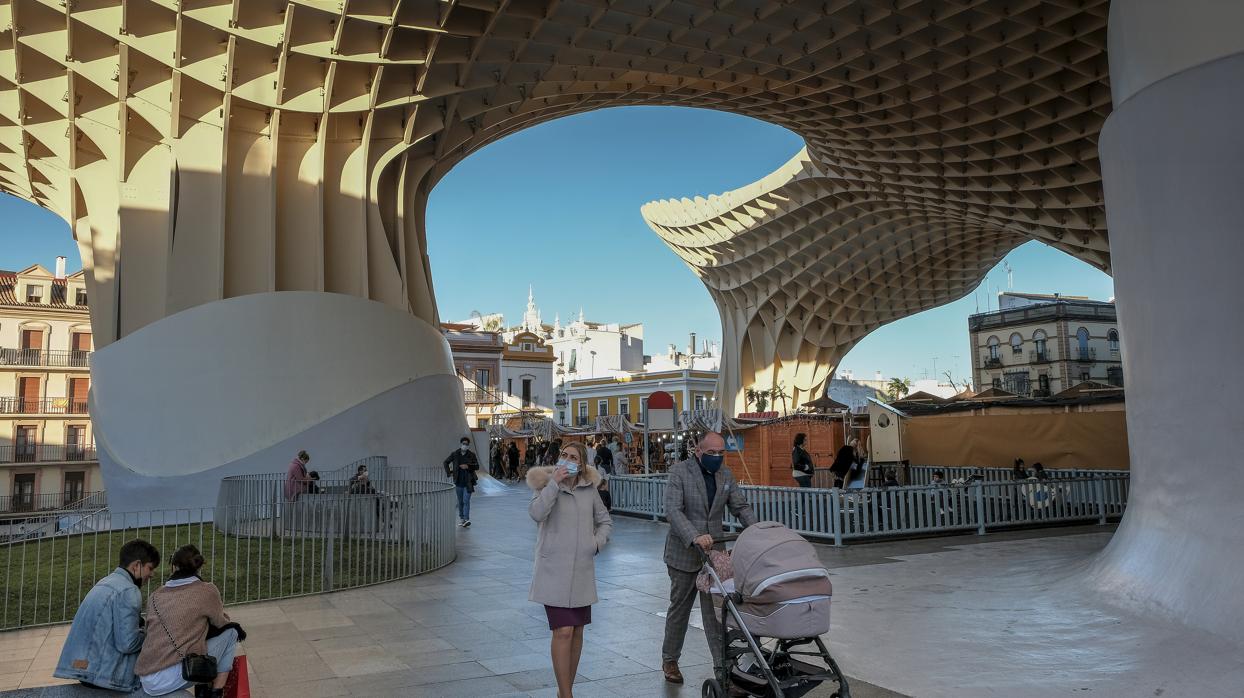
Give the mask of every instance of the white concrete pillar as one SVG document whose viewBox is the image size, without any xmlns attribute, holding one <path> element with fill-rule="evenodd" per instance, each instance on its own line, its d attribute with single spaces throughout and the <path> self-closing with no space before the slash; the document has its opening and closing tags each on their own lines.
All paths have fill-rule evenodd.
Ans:
<svg viewBox="0 0 1244 698">
<path fill-rule="evenodd" d="M 310 452 L 310 469 L 327 473 L 369 455 L 388 456 L 390 466 L 424 467 L 429 477 L 441 477 L 440 462 L 466 431 L 460 387 L 443 334 L 429 323 L 386 304 L 337 293 L 283 292 L 253 294 L 199 305 L 149 324 L 96 352 L 92 358 L 94 432 L 110 507 L 117 512 L 214 506 L 222 476 L 257 473 L 283 473 L 299 449 Z"/>
<path fill-rule="evenodd" d="M 1244 597 L 1238 589 L 1244 566 L 1244 413 L 1238 403 L 1244 391 L 1244 364 L 1234 356 L 1244 336 L 1244 150 L 1244 3 L 1209 1 L 1124 0 L 1111 4 L 1110 55 L 1115 108 L 1102 133 L 1100 148 L 1120 322 L 1128 348 L 1125 364 L 1128 427 L 1133 477 L 1129 510 L 1119 531 L 1090 572 L 1093 581 L 1116 600 L 1236 639 L 1244 641 Z"/>
</svg>

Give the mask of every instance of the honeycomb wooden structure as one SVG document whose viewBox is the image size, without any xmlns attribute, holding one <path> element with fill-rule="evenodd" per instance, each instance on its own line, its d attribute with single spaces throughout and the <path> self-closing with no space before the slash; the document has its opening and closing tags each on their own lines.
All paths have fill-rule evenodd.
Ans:
<svg viewBox="0 0 1244 698">
<path fill-rule="evenodd" d="M 1106 0 L 10 0 L 0 3 L 0 189 L 61 214 L 71 225 L 88 272 L 96 339 L 100 346 L 184 308 L 250 293 L 286 290 L 339 292 L 382 301 L 434 322 L 437 315 L 425 244 L 424 210 L 430 189 L 462 158 L 509 133 L 558 117 L 616 105 L 677 105 L 725 110 L 782 125 L 803 137 L 807 148 L 777 172 L 747 188 L 708 200 L 656 202 L 643 210 L 654 229 L 703 279 L 721 308 L 728 361 L 721 381 L 725 396 L 782 382 L 798 401 L 818 392 L 837 361 L 858 339 L 882 324 L 963 296 L 1008 249 L 1039 239 L 1103 269 L 1110 269 L 1096 140 L 1111 103 L 1105 51 Z"/>
</svg>

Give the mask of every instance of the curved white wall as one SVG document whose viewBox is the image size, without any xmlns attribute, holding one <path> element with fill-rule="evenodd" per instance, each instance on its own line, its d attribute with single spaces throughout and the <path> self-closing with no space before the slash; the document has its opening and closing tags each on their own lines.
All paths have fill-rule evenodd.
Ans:
<svg viewBox="0 0 1244 698">
<path fill-rule="evenodd" d="M 97 437 L 119 463 L 138 473 L 167 476 L 191 473 L 234 461 L 296 434 L 384 391 L 429 375 L 454 375 L 448 346 L 441 333 L 427 323 L 387 305 L 340 294 L 305 292 L 286 292 L 249 295 L 198 306 L 163 319 L 95 353 L 92 359 L 92 398 Z"/>
<path fill-rule="evenodd" d="M 1244 3 L 1239 0 L 1116 0 L 1111 3 L 1108 27 L 1108 42 L 1111 92 L 1116 110 L 1137 93 L 1160 80 L 1218 58 L 1226 57 L 1244 49 Z"/>
<path fill-rule="evenodd" d="M 1242 2 L 1169 3 L 1171 14 L 1156 12 L 1153 1 L 1115 3 L 1112 14 L 1111 68 L 1131 87 L 1141 87 L 1108 120 L 1100 142 L 1120 323 L 1129 351 L 1125 369 L 1133 485 L 1127 514 L 1117 534 L 1090 572 L 1092 581 L 1116 600 L 1235 639 L 1244 641 L 1244 601 L 1239 582 L 1244 572 L 1244 470 L 1239 461 L 1244 448 L 1244 416 L 1237 397 L 1244 392 L 1244 365 L 1232 354 L 1244 341 L 1244 272 L 1244 64 L 1244 52 L 1195 66 L 1186 64 L 1196 56 L 1221 53 L 1225 29 L 1233 30 L 1236 50 L 1244 48 Z"/>
</svg>

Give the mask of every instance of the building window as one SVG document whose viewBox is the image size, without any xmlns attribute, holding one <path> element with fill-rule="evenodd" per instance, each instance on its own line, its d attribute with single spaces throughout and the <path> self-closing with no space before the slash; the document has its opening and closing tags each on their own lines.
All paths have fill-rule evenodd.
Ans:
<svg viewBox="0 0 1244 698">
<path fill-rule="evenodd" d="M 76 293 L 75 304 L 78 306 L 84 306 L 88 305 L 88 295 L 85 290 L 79 289 Z"/>
<path fill-rule="evenodd" d="M 480 388 L 486 389 L 490 387 L 490 373 L 489 369 L 476 369 L 475 374 L 475 381 Z"/>
<path fill-rule="evenodd" d="M 705 397 L 702 395 L 696 395 L 694 398 L 694 409 L 698 411 L 705 409 Z"/>
<path fill-rule="evenodd" d="M 533 378 L 522 378 L 522 385 L 521 392 L 522 406 L 526 408 L 531 406 L 534 400 L 532 393 Z"/>
<path fill-rule="evenodd" d="M 11 504 L 13 511 L 30 511 L 34 509 L 35 495 L 35 481 L 36 475 L 32 473 L 23 473 L 14 475 L 13 490 Z"/>
<path fill-rule="evenodd" d="M 43 286 L 31 284 L 26 286 L 26 303 L 41 303 L 43 296 Z"/>
<path fill-rule="evenodd" d="M 507 382 L 506 391 L 508 395 L 514 395 L 512 384 L 512 378 L 507 378 Z"/>
<path fill-rule="evenodd" d="M 66 460 L 73 461 L 80 461 L 86 459 L 85 442 L 86 427 L 83 425 L 70 425 L 66 427 Z"/>
<path fill-rule="evenodd" d="M 640 403 L 641 421 L 646 424 L 648 420 L 648 397 L 640 397 Z"/>
<path fill-rule="evenodd" d="M 630 403 L 629 398 L 623 397 L 618 399 L 619 414 L 628 419 L 629 421 L 630 413 Z"/>
<path fill-rule="evenodd" d="M 85 495 L 85 477 L 86 473 L 84 471 L 64 472 L 63 491 L 63 504 L 68 505 L 79 501 L 83 499 Z"/>
<path fill-rule="evenodd" d="M 1001 378 L 995 376 L 992 380 L 992 387 L 995 388 L 1001 389 L 1002 385 Z"/>
<path fill-rule="evenodd" d="M 560 410 L 559 413 L 559 423 L 560 423 L 564 424 L 566 420 L 566 413 L 564 410 Z"/>
<path fill-rule="evenodd" d="M 1022 354 L 1022 347 L 1023 341 L 1022 336 L 1018 333 L 1013 333 L 1010 338 L 1010 342 L 1013 354 L 1017 355 Z"/>
<path fill-rule="evenodd" d="M 15 435 L 15 462 L 32 462 L 36 460 L 37 438 L 38 427 L 35 425 L 17 425 Z"/>
<path fill-rule="evenodd" d="M 577 349 L 572 348 L 570 358 L 568 369 L 571 373 L 577 373 Z"/>
<path fill-rule="evenodd" d="M 598 416 L 608 416 L 609 412 L 607 399 L 598 400 Z"/>
<path fill-rule="evenodd" d="M 1026 370 L 1021 372 L 1014 372 L 1005 374 L 1004 379 L 1005 390 L 1014 394 L 1024 396 L 1029 395 L 1030 391 L 1030 376 Z"/>
<path fill-rule="evenodd" d="M 1038 377 L 1038 382 L 1039 390 L 1043 396 L 1049 396 L 1050 390 L 1050 383 L 1048 374 L 1040 374 Z"/>
<path fill-rule="evenodd" d="M 522 351 L 526 352 L 530 352 L 534 351 L 534 344 L 529 342 L 523 342 L 522 345 Z"/>
<path fill-rule="evenodd" d="M 586 424 L 588 417 L 588 403 L 584 400 L 580 400 L 578 403 L 578 419 L 580 425 Z"/>
<path fill-rule="evenodd" d="M 1086 328 L 1082 327 L 1077 330 L 1077 342 L 1079 350 L 1082 355 L 1088 354 L 1090 333 Z"/>
<path fill-rule="evenodd" d="M 1080 374 L 1080 382 L 1086 382 L 1090 380 L 1090 374 L 1086 371 L 1082 371 Z"/>
<path fill-rule="evenodd" d="M 1119 351 L 1119 335 L 1116 329 L 1110 329 L 1107 334 L 1107 338 L 1109 350 L 1116 353 Z"/>
<path fill-rule="evenodd" d="M 477 426 L 480 428 L 487 428 L 490 424 L 490 418 L 479 418 L 477 421 Z"/>
<path fill-rule="evenodd" d="M 989 358 L 991 361 L 995 361 L 999 360 L 999 341 L 997 337 L 991 336 L 988 340 L 988 344 Z"/>
<path fill-rule="evenodd" d="M 1047 357 L 1047 336 L 1045 332 L 1041 330 L 1037 330 L 1033 335 L 1033 339 L 1035 347 L 1035 358 L 1039 361 L 1044 361 Z"/>
<path fill-rule="evenodd" d="M 1116 366 L 1112 366 L 1107 369 L 1107 380 L 1110 385 L 1118 387 L 1124 387 L 1122 367 Z"/>
</svg>

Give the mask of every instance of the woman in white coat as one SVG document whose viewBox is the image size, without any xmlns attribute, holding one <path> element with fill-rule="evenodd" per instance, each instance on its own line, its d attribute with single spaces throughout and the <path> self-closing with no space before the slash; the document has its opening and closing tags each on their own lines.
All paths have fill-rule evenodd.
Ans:
<svg viewBox="0 0 1244 698">
<path fill-rule="evenodd" d="M 525 478 L 534 495 L 529 506 L 530 516 L 538 525 L 534 570 L 529 600 L 544 605 L 552 632 L 551 655 L 560 698 L 571 698 L 573 684 L 582 651 L 584 625 L 591 623 L 591 605 L 597 601 L 594 556 L 605 546 L 612 528 L 612 521 L 597 492 L 601 479 L 600 474 L 589 464 L 586 449 L 581 443 L 568 443 L 561 448 L 557 465 L 530 468 Z"/>
</svg>

